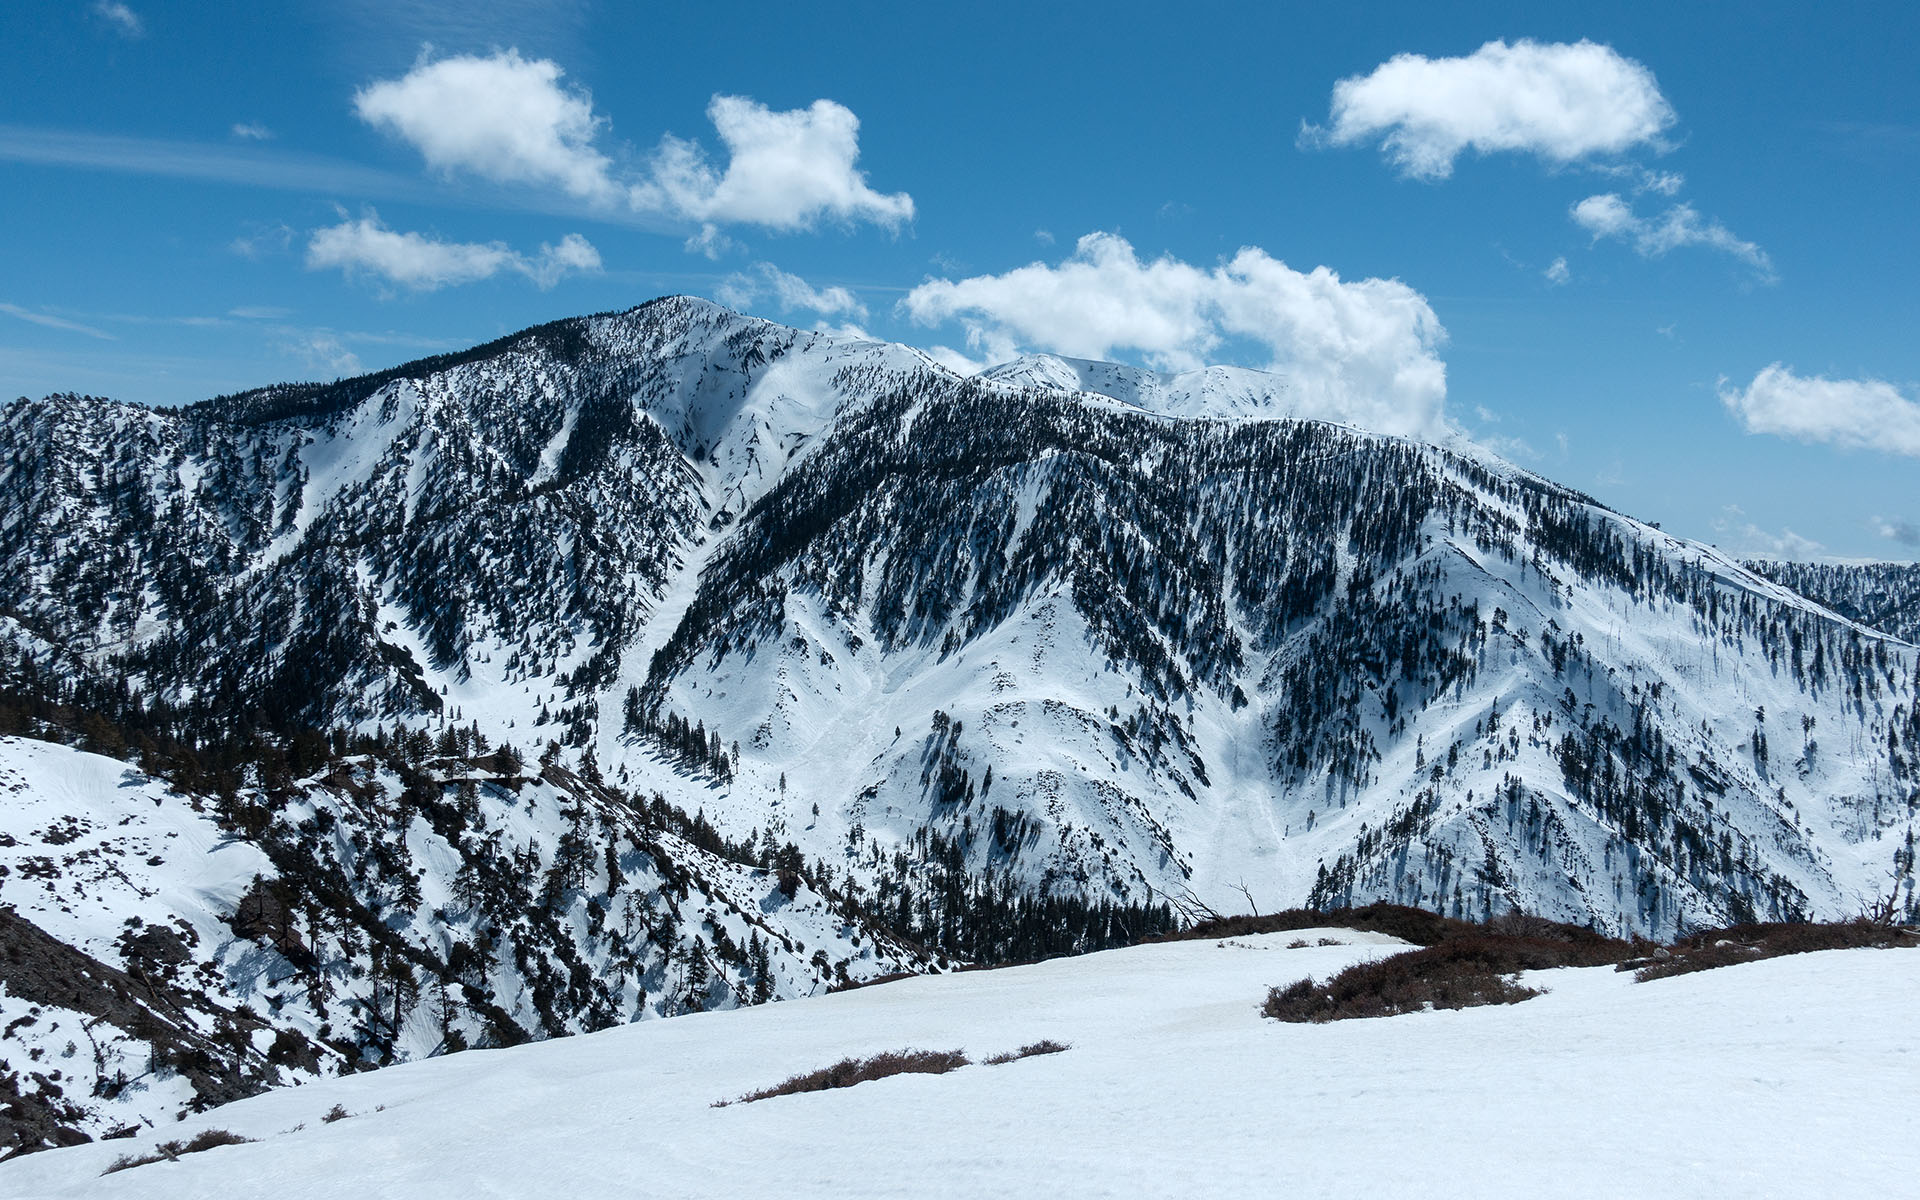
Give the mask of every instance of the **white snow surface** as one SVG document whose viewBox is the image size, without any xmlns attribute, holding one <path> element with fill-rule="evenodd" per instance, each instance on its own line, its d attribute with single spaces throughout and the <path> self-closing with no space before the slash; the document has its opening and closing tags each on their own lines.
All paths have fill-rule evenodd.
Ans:
<svg viewBox="0 0 1920 1200">
<path fill-rule="evenodd" d="M 1217 365 L 1177 372 L 1162 372 L 1138 366 L 1033 353 L 981 371 L 981 379 L 1022 386 L 1090 393 L 1103 396 L 1137 408 L 1168 416 L 1227 418 L 1231 417 L 1340 419 L 1340 414 L 1313 410 L 1308 402 L 1291 391 L 1284 375 L 1250 368 Z"/>
<path fill-rule="evenodd" d="M 1920 1034 L 1905 1014 L 1920 982 L 1920 953 L 1863 949 L 1788 957 L 1643 984 L 1606 968 L 1532 973 L 1546 994 L 1519 1005 L 1304 1026 L 1271 1022 L 1256 1013 L 1268 987 L 1399 950 L 1390 938 L 1332 930 L 1145 946 L 1012 969 L 916 979 L 795 1003 L 692 1016 L 511 1049 L 471 1052 L 256 1097 L 132 1139 L 40 1153 L 0 1166 L 0 1194 L 15 1196 L 273 1197 L 770 1196 L 1890 1196 L 1908 1194 L 1920 1162 L 1920 1118 L 1908 1103 Z M 976 1060 L 1044 1037 L 1071 1043 L 1066 1053 L 717 1108 L 720 1101 L 844 1058 L 906 1047 L 967 1050 Z M 211 1127 L 258 1139 L 101 1177 L 114 1158 Z M 336 1103 L 350 1119 L 320 1121 Z"/>
</svg>

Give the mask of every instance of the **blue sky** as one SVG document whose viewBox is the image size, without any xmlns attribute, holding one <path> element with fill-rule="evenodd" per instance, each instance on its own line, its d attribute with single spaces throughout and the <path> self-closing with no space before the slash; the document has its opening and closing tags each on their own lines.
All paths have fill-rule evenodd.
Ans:
<svg viewBox="0 0 1920 1200">
<path fill-rule="evenodd" d="M 87 391 L 155 404 L 392 364 L 551 319 L 692 291 L 799 325 L 853 326 L 969 361 L 1040 349 L 1176 367 L 1209 360 L 1284 369 L 1326 408 L 1413 431 L 1460 428 L 1529 467 L 1677 532 L 1744 552 L 1904 558 L 1920 555 L 1920 221 L 1920 75 L 1909 60 L 1920 26 L 1914 5 L 1640 5 L 1592 15 L 1534 5 L 681 6 L 377 3 L 291 5 L 13 0 L 0 16 L 0 393 Z"/>
</svg>

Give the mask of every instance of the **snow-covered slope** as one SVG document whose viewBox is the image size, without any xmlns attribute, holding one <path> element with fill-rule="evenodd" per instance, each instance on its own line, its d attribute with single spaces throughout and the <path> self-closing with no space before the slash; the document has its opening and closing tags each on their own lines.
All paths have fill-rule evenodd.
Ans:
<svg viewBox="0 0 1920 1200">
<path fill-rule="evenodd" d="M 1314 1025 L 1282 1025 L 1257 1015 L 1267 988 L 1399 949 L 1375 935 L 1317 931 L 1148 946 L 1006 970 L 920 979 L 792 1004 L 694 1016 L 530 1046 L 467 1054 L 261 1096 L 127 1141 L 60 1150 L 0 1165 L 0 1191 L 12 1196 L 272 1197 L 663 1196 L 1501 1196 L 1903 1196 L 1920 1166 L 1920 1119 L 1905 1102 L 1919 1041 L 1906 1011 L 1920 979 L 1920 952 L 1860 949 L 1783 958 L 1642 984 L 1607 968 L 1534 972 L 1527 981 L 1547 994 L 1516 1005 Z M 1044 1038 L 1071 1044 L 1064 1053 L 718 1108 L 712 1104 L 843 1058 L 908 1047 L 968 1051 L 976 1060 Z M 211 1127 L 256 1140 L 103 1176 L 113 1160 Z M 1285 948 L 1326 935 L 1346 945 Z"/>
<path fill-rule="evenodd" d="M 1178 372 L 1162 372 L 1134 366 L 1036 353 L 985 369 L 980 378 L 1011 385 L 1098 394 L 1150 412 L 1182 417 L 1323 418 L 1332 414 L 1302 410 L 1282 375 L 1248 368 L 1213 366 Z"/>
<path fill-rule="evenodd" d="M 273 1087 L 478 1046 L 510 1044 L 672 1014 L 808 995 L 836 983 L 933 966 L 930 956 L 873 931 L 803 881 L 698 848 L 663 821 L 660 809 L 557 768 L 516 770 L 484 755 L 332 755 L 314 775 L 209 795 L 168 785 L 121 761 L 42 741 L 0 738 L 0 1060 L 0 1151 L 138 1128 L 167 1128 L 178 1115 Z"/>
<path fill-rule="evenodd" d="M 267 389 L 173 413 L 72 396 L 17 403 L 0 412 L 0 499 L 18 519 L 0 527 L 0 622 L 43 680 L 200 727 L 464 726 L 671 801 L 739 842 L 794 844 L 807 867 L 831 870 L 862 910 L 963 958 L 1011 957 L 1044 897 L 1104 906 L 1084 919 L 1115 940 L 1159 909 L 1398 900 L 1473 916 L 1514 908 L 1656 936 L 1753 917 L 1847 916 L 1896 885 L 1911 902 L 1911 832 L 1920 791 L 1917 651 L 1723 558 L 1478 451 L 1273 414 L 1279 383 L 1236 370 L 1174 376 L 1046 358 L 965 380 L 906 348 L 788 329 L 685 297 L 554 324 L 466 352 L 332 385 Z"/>
<path fill-rule="evenodd" d="M 1840 614 L 1911 643 L 1920 644 L 1920 562 L 1813 563 L 1769 560 L 1747 562 L 1752 570 L 1830 608 Z"/>
</svg>

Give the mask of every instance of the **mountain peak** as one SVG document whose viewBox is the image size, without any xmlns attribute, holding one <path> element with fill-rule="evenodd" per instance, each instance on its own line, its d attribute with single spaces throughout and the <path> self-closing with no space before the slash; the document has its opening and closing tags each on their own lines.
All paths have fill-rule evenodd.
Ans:
<svg viewBox="0 0 1920 1200">
<path fill-rule="evenodd" d="M 1316 417 L 1324 414 L 1294 411 L 1295 398 L 1284 375 L 1249 368 L 1215 365 L 1175 373 L 1124 364 L 1041 353 L 1025 355 L 982 371 L 980 378 L 1007 384 L 1089 392 L 1161 415 L 1210 418 L 1273 418 L 1295 416 Z"/>
</svg>

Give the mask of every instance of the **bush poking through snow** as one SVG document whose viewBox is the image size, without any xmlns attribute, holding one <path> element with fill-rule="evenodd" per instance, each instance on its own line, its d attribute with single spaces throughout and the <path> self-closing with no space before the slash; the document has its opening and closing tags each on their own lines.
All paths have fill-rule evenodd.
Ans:
<svg viewBox="0 0 1920 1200">
<path fill-rule="evenodd" d="M 1654 957 L 1634 959 L 1620 964 L 1618 970 L 1634 970 L 1637 983 L 1785 955 L 1837 949 L 1910 947 L 1920 946 L 1920 937 L 1910 930 L 1863 919 L 1851 922 L 1827 924 L 1754 924 L 1709 931 L 1684 938 Z"/>
<path fill-rule="evenodd" d="M 346 1119 L 352 1115 L 341 1105 L 337 1104 L 321 1117 L 322 1123 L 332 1123 Z"/>
<path fill-rule="evenodd" d="M 733 1103 L 746 1103 L 778 1096 L 848 1087 L 858 1084 L 901 1074 L 943 1074 L 969 1064 L 969 1060 L 963 1051 L 938 1052 L 909 1049 L 879 1054 L 865 1059 L 851 1057 L 819 1070 L 794 1076 L 777 1085 L 741 1096 L 735 1101 L 718 1101 L 713 1107 L 724 1107 Z"/>
<path fill-rule="evenodd" d="M 102 1174 L 109 1174 L 135 1167 L 166 1161 L 172 1161 L 185 1154 L 199 1152 L 220 1146 L 248 1143 L 253 1140 L 223 1129 L 212 1129 L 203 1132 L 186 1141 L 172 1141 L 159 1144 L 153 1154 L 138 1156 L 123 1156 L 115 1160 Z"/>
<path fill-rule="evenodd" d="M 1283 1021 L 1316 1023 L 1353 1018 L 1390 1016 L 1423 1010 L 1517 1003 L 1540 993 L 1515 981 L 1518 972 L 1559 967 L 1611 965 L 1634 956 L 1634 945 L 1606 938 L 1589 930 L 1526 917 L 1508 917 L 1468 933 L 1455 933 L 1434 945 L 1381 959 L 1355 964 L 1320 984 L 1308 978 L 1270 991 L 1262 1014 Z"/>
<path fill-rule="evenodd" d="M 1242 915 L 1213 917 L 1172 933 L 1142 939 L 1149 943 L 1173 941 L 1222 939 L 1307 929 L 1338 928 L 1387 934 L 1421 946 L 1433 945 L 1450 937 L 1484 933 L 1487 927 L 1407 906 L 1381 902 L 1354 908 L 1336 909 L 1295 909 L 1263 915 Z M 1535 919 L 1507 917 L 1501 920 Z"/>
<path fill-rule="evenodd" d="M 1044 1039 L 1013 1050 L 991 1056 L 983 1060 L 985 1065 L 1001 1065 L 1029 1057 L 1062 1053 L 1071 1047 L 1067 1044 L 1058 1042 L 1051 1039 Z"/>
<path fill-rule="evenodd" d="M 1419 932 L 1431 940 L 1421 949 L 1354 965 L 1320 984 L 1309 978 L 1271 990 L 1262 1011 L 1268 1017 L 1291 1022 L 1319 1022 L 1447 1008 L 1516 1003 L 1539 994 L 1514 979 L 1520 971 L 1608 965 L 1635 972 L 1640 982 L 1784 955 L 1836 949 L 1920 946 L 1920 933 L 1865 919 L 1840 923 L 1751 924 L 1701 932 L 1663 948 L 1609 939 L 1591 930 L 1514 913 L 1480 927 L 1389 905 L 1320 916 L 1327 923 L 1348 924 L 1353 916 L 1370 914 L 1370 928 L 1396 924 L 1402 937 Z M 1287 922 L 1298 919 L 1293 913 L 1270 918 L 1233 918 L 1229 923 L 1266 920 Z"/>
</svg>

